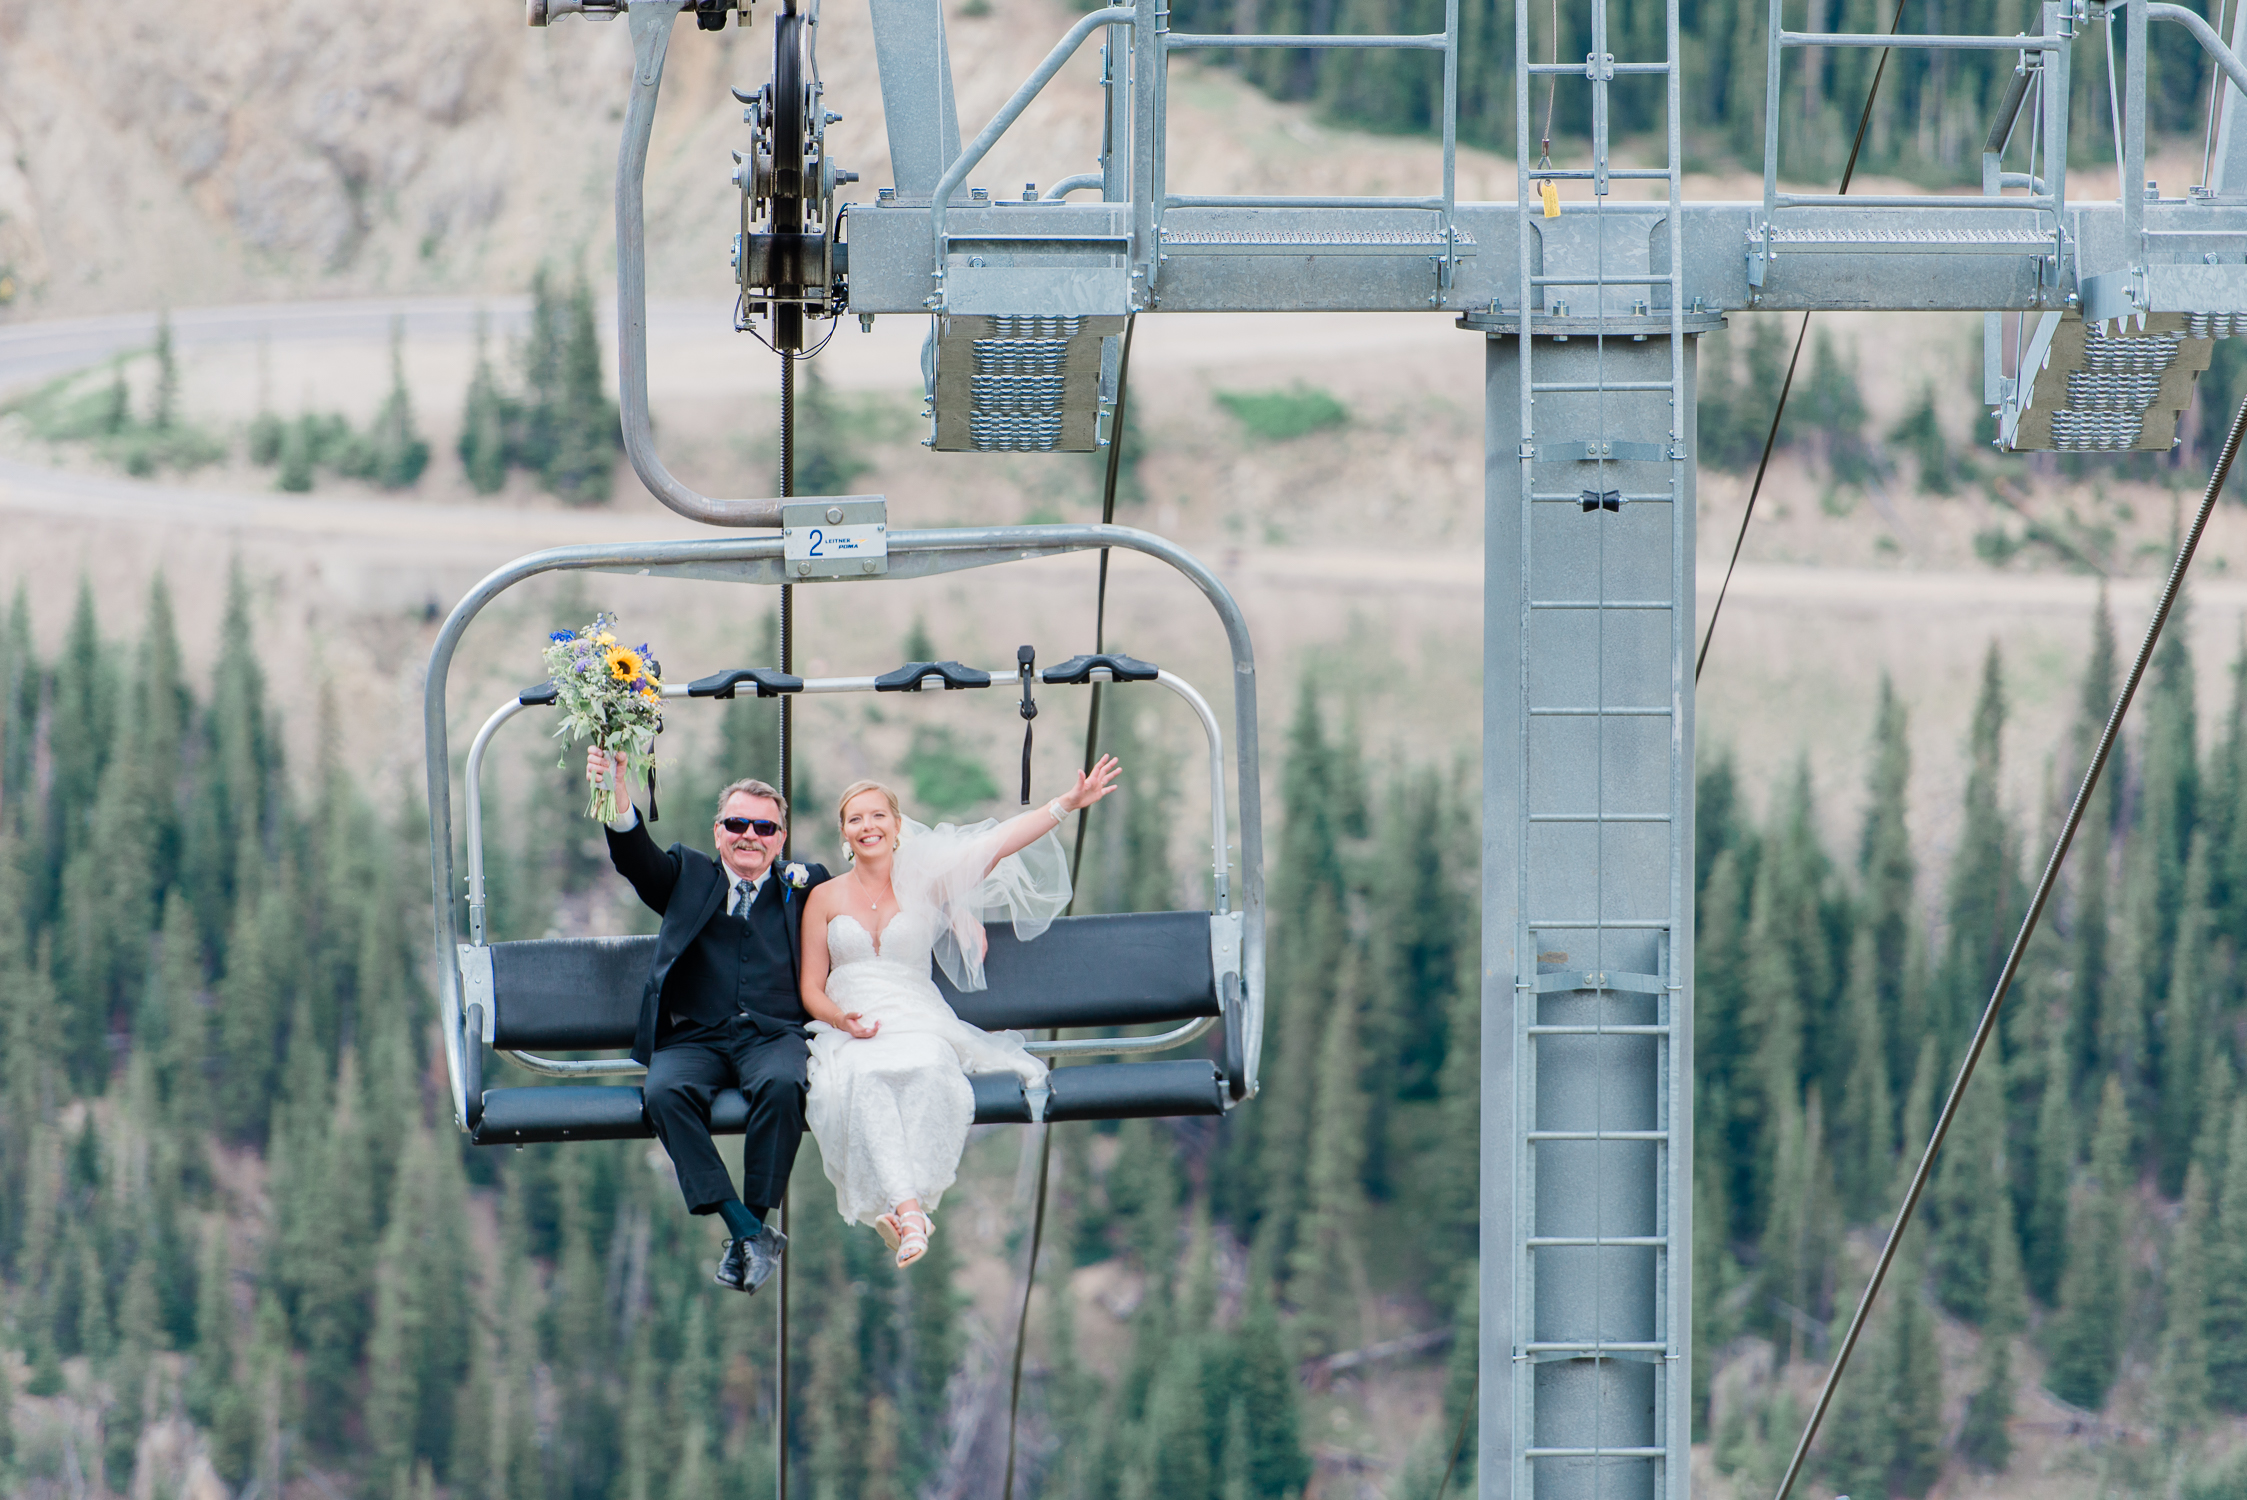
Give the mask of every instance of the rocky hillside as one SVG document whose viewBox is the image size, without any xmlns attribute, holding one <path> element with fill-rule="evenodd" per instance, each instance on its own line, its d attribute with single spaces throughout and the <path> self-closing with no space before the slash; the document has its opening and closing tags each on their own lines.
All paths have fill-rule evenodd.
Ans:
<svg viewBox="0 0 2247 1500">
<path fill-rule="evenodd" d="M 308 0 L 232 0 L 224 6 L 79 7 L 0 0 L 0 275 L 9 279 L 0 317 L 387 291 L 519 292 L 536 263 L 585 261 L 596 274 L 610 259 L 610 188 L 630 44 L 623 24 L 569 21 L 535 32 L 505 0 L 438 6 L 336 6 Z M 748 30 L 706 34 L 682 26 L 675 40 L 648 178 L 654 281 L 674 293 L 723 293 L 733 206 L 727 151 L 746 134 L 725 95 L 728 84 L 758 85 L 769 73 L 766 5 Z M 1182 65 L 1173 116 L 1173 181 L 1214 189 L 1270 182 L 1393 192 L 1435 181 L 1436 157 L 1428 142 L 1332 133 L 1239 88 L 1201 88 Z M 949 28 L 964 122 L 972 134 L 1066 27 L 1072 12 L 1054 0 L 966 0 Z M 870 200 L 889 175 L 865 0 L 839 0 L 825 8 L 820 64 L 831 106 L 847 116 L 831 133 L 838 160 L 862 173 L 854 195 Z M 1097 152 L 1097 49 L 1087 49 L 992 158 L 989 182 L 1006 190 L 1092 168 Z M 1463 163 L 1462 193 L 1510 196 L 1511 164 L 1480 156 Z"/>
</svg>

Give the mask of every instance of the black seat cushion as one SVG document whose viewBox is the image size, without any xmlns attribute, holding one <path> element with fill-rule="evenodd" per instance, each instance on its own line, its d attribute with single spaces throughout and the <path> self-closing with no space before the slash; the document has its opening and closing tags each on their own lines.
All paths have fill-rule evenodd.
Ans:
<svg viewBox="0 0 2247 1500">
<path fill-rule="evenodd" d="M 1220 1013 L 1210 949 L 1210 917 L 1205 913 L 1188 911 L 1064 917 L 1033 942 L 1018 941 L 1007 924 L 988 924 L 989 947 L 985 962 L 987 989 L 968 992 L 956 990 L 940 971 L 935 976 L 940 991 L 961 1018 L 987 1030 L 1118 1026 L 1175 1021 Z"/>
<path fill-rule="evenodd" d="M 1088 1064 L 1054 1070 L 1047 1118 L 1057 1121 L 1223 1114 L 1224 1086 L 1218 1068 L 1207 1058 L 1129 1063 Z M 489 1089 L 483 1095 L 483 1113 L 473 1139 L 483 1145 L 646 1138 L 654 1134 L 645 1117 L 642 1091 L 639 1086 L 558 1085 Z M 975 1123 L 1028 1123 L 1030 1113 L 1018 1078 L 1011 1074 L 974 1075 Z M 712 1103 L 713 1134 L 740 1134 L 745 1127 L 746 1103 L 738 1090 L 726 1090 Z"/>
<path fill-rule="evenodd" d="M 537 1051 L 622 1050 L 632 1046 L 643 993 L 658 940 L 650 936 L 592 937 L 497 943 L 491 946 L 496 1015 L 494 1045 L 501 1048 Z"/>
<path fill-rule="evenodd" d="M 1004 924 L 989 924 L 985 990 L 961 993 L 937 972 L 938 988 L 962 1019 L 988 1030 L 1122 1026 L 1170 1022 L 1220 1013 L 1209 943 L 1209 916 L 1198 911 L 1062 917 L 1040 938 L 1025 944 Z M 495 1047 L 532 1051 L 621 1050 L 631 1045 L 656 938 L 640 936 L 554 939 L 493 944 L 490 948 L 496 999 Z"/>
</svg>

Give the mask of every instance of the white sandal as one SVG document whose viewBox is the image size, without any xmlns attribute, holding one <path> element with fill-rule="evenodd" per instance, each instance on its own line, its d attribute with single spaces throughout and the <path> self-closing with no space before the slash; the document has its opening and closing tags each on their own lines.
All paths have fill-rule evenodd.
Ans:
<svg viewBox="0 0 2247 1500">
<path fill-rule="evenodd" d="M 901 1236 L 898 1220 L 894 1212 L 880 1215 L 873 1223 L 888 1249 L 894 1252 L 898 1250 Z"/>
<path fill-rule="evenodd" d="M 893 1217 L 899 1231 L 897 1246 L 896 1265 L 902 1269 L 912 1264 L 925 1254 L 929 1246 L 929 1238 L 933 1231 L 933 1220 L 926 1212 L 916 1209 L 898 1213 Z"/>
</svg>

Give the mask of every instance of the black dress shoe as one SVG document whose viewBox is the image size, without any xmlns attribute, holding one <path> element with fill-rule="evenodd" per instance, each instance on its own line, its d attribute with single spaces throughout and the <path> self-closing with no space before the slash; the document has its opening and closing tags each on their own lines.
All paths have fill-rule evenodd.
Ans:
<svg viewBox="0 0 2247 1500">
<path fill-rule="evenodd" d="M 778 1267 L 787 1243 L 786 1236 L 774 1227 L 766 1226 L 756 1238 L 727 1240 L 714 1279 L 719 1285 L 752 1295 L 769 1279 Z"/>
</svg>

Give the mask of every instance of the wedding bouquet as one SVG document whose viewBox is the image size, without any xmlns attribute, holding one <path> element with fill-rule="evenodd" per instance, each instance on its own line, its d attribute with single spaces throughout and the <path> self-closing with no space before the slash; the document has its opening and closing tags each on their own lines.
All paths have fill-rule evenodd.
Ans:
<svg viewBox="0 0 2247 1500">
<path fill-rule="evenodd" d="M 615 632 L 616 617 L 603 612 L 581 631 L 552 631 L 542 656 L 557 691 L 556 706 L 562 718 L 555 736 L 590 740 L 600 749 L 624 757 L 625 774 L 621 781 L 612 775 L 591 790 L 587 815 L 604 823 L 619 817 L 629 797 L 629 784 L 652 771 L 654 738 L 661 728 L 660 666 L 645 643 L 633 648 L 621 645 Z"/>
</svg>

